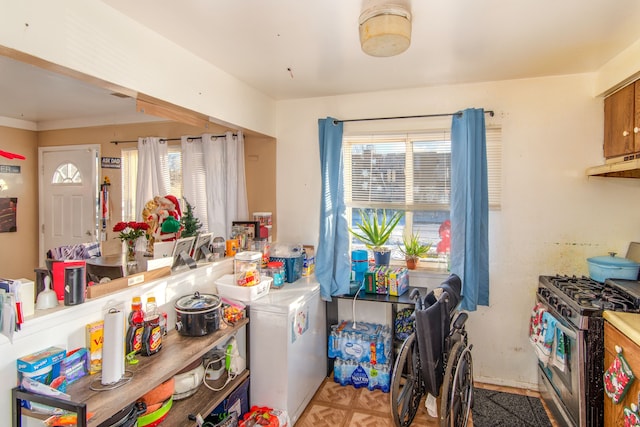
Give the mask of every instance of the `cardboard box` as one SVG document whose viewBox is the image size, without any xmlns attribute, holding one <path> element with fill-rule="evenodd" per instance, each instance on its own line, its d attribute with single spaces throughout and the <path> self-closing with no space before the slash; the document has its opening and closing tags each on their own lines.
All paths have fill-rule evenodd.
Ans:
<svg viewBox="0 0 640 427">
<path fill-rule="evenodd" d="M 66 350 L 62 348 L 53 346 L 46 349 L 22 357 L 17 359 L 18 381 L 21 381 L 23 375 L 28 376 L 37 381 L 49 385 L 56 378 L 60 375 L 60 363 L 66 356 Z"/>
<path fill-rule="evenodd" d="M 388 285 L 389 295 L 394 296 L 399 296 L 403 294 L 408 291 L 409 285 L 409 276 L 408 269 L 404 267 L 399 267 L 389 271 L 388 280 Z"/>
<path fill-rule="evenodd" d="M 82 347 L 69 352 L 65 358 L 61 361 L 61 375 L 64 375 L 68 384 L 71 384 L 84 376 L 88 375 L 88 353 L 86 348 Z"/>
<path fill-rule="evenodd" d="M 88 352 L 89 368 L 89 373 L 94 374 L 102 371 L 102 353 L 104 334 L 104 320 L 98 320 L 100 321 L 93 322 L 86 325 L 86 340 Z"/>
<path fill-rule="evenodd" d="M 367 270 L 369 271 L 364 272 L 364 288 L 366 293 L 374 294 L 377 293 L 376 288 L 376 279 L 375 272 L 371 269 Z"/>
<path fill-rule="evenodd" d="M 385 266 L 379 266 L 375 268 L 376 286 L 376 292 L 374 293 L 388 295 L 388 274 L 391 267 Z"/>
</svg>

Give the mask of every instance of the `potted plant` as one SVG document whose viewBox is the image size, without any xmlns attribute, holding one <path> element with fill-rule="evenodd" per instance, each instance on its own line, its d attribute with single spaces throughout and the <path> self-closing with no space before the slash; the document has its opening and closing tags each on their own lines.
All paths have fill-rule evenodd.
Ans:
<svg viewBox="0 0 640 427">
<path fill-rule="evenodd" d="M 376 265 L 389 265 L 391 251 L 389 247 L 385 246 L 393 231 L 404 215 L 403 211 L 397 211 L 391 216 L 387 216 L 387 211 L 383 209 L 380 215 L 377 209 L 369 213 L 361 209 L 359 211 L 361 222 L 357 224 L 358 230 L 349 228 L 349 232 L 360 241 L 365 244 L 367 248 L 373 251 Z"/>
<path fill-rule="evenodd" d="M 420 238 L 418 233 L 415 233 L 408 237 L 403 237 L 403 247 L 399 246 L 400 251 L 405 257 L 406 264 L 408 269 L 413 270 L 418 266 L 420 258 L 424 258 L 427 254 L 431 247 L 431 243 L 423 244 L 420 243 Z"/>
</svg>

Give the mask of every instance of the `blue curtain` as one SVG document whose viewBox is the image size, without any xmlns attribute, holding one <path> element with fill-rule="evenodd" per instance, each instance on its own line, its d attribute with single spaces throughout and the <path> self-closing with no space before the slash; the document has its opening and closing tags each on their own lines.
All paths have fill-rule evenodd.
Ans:
<svg viewBox="0 0 640 427">
<path fill-rule="evenodd" d="M 451 134 L 451 160 L 452 164 L 451 189 L 451 272 L 457 274 L 462 279 L 463 287 L 462 291 L 463 297 L 460 308 L 464 310 L 473 311 L 477 309 L 477 305 L 489 306 L 488 198 L 485 118 L 483 109 L 469 109 L 453 116 Z"/>
<path fill-rule="evenodd" d="M 349 243 L 348 228 L 344 198 L 342 147 L 343 124 L 330 117 L 325 119 L 318 119 L 319 133 L 319 142 L 322 184 L 319 240 L 316 258 L 315 274 L 320 284 L 321 297 L 327 301 L 331 301 L 331 295 L 347 294 L 349 290 L 349 282 L 351 267 L 348 251 Z"/>
</svg>

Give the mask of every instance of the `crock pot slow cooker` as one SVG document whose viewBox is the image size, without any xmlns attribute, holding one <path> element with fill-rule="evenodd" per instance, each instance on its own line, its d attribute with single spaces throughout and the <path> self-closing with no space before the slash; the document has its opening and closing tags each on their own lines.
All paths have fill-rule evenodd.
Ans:
<svg viewBox="0 0 640 427">
<path fill-rule="evenodd" d="M 175 303 L 175 310 L 177 315 L 175 328 L 180 334 L 186 336 L 203 336 L 209 334 L 218 330 L 220 325 L 221 307 L 221 300 L 219 296 L 212 294 L 202 294 L 196 292 L 192 295 L 186 295 L 178 299 Z"/>
</svg>

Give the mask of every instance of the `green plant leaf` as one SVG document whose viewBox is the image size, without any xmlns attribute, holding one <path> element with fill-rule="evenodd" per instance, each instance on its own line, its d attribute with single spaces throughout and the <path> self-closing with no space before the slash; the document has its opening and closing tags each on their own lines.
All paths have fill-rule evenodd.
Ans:
<svg viewBox="0 0 640 427">
<path fill-rule="evenodd" d="M 397 211 L 389 218 L 386 210 L 382 210 L 382 214 L 380 219 L 378 219 L 378 209 L 369 214 L 361 209 L 359 211 L 361 222 L 357 224 L 358 231 L 348 227 L 349 232 L 357 239 L 366 245 L 370 249 L 377 247 L 384 246 L 390 237 L 395 228 L 404 215 L 403 211 Z"/>
</svg>

